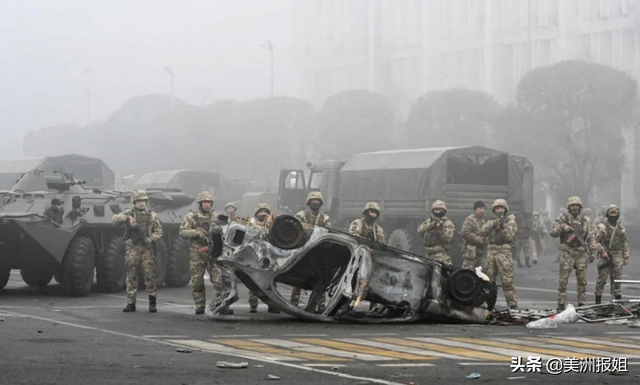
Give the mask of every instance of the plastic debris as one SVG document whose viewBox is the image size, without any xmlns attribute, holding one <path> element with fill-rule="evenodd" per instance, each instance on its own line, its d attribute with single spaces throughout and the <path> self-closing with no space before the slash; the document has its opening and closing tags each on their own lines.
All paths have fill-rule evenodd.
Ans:
<svg viewBox="0 0 640 385">
<path fill-rule="evenodd" d="M 527 377 L 521 376 L 517 377 L 509 377 L 506 379 L 510 380 L 523 379 L 524 379 Z"/>
<path fill-rule="evenodd" d="M 530 329 L 546 329 L 557 328 L 558 324 L 554 319 L 550 318 L 544 318 L 542 319 L 530 322 L 526 324 L 526 327 Z"/>
<path fill-rule="evenodd" d="M 467 379 L 477 379 L 481 377 L 481 375 L 479 373 L 475 372 L 473 373 L 469 374 L 471 375 L 466 376 Z"/>
<path fill-rule="evenodd" d="M 176 348 L 176 352 L 183 353 L 191 353 L 191 350 L 186 349 L 182 348 L 178 348 L 177 350 Z"/>
<path fill-rule="evenodd" d="M 238 362 L 240 363 L 222 361 L 218 361 L 216 365 L 219 369 L 220 368 L 243 369 L 248 367 L 248 363 L 246 362 Z"/>
<path fill-rule="evenodd" d="M 269 374 L 265 379 L 266 380 L 280 380 L 280 377 L 273 375 Z"/>
<path fill-rule="evenodd" d="M 333 366 L 332 365 L 331 370 L 336 371 L 340 368 L 337 366 Z"/>
<path fill-rule="evenodd" d="M 558 324 L 569 323 L 576 323 L 579 319 L 578 313 L 575 311 L 575 307 L 571 304 L 568 304 L 565 310 L 555 315 L 550 317 L 555 320 Z"/>
</svg>

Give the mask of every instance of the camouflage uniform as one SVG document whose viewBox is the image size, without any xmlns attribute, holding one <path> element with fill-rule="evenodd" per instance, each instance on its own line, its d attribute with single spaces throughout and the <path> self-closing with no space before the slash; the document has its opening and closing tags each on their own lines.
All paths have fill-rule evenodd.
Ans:
<svg viewBox="0 0 640 385">
<path fill-rule="evenodd" d="M 535 262 L 540 256 L 544 250 L 542 245 L 546 235 L 547 235 L 547 230 L 543 220 L 540 216 L 538 212 L 534 212 L 533 216 L 532 237 L 535 244 Z"/>
<path fill-rule="evenodd" d="M 204 309 L 206 301 L 206 290 L 204 280 L 205 271 L 208 271 L 211 280 L 213 284 L 216 298 L 220 297 L 222 290 L 221 281 L 221 273 L 218 265 L 209 260 L 209 240 L 208 236 L 211 230 L 219 225 L 217 221 L 218 214 L 214 211 L 204 211 L 202 208 L 202 202 L 213 202 L 213 196 L 209 191 L 205 191 L 198 194 L 197 201 L 199 208 L 197 212 L 191 212 L 186 215 L 183 220 L 179 230 L 179 235 L 191 241 L 190 246 L 190 266 L 192 290 L 192 295 L 195 303 L 196 309 Z"/>
<path fill-rule="evenodd" d="M 467 217 L 463 223 L 461 232 L 463 240 L 463 246 L 462 250 L 463 262 L 462 269 L 473 269 L 478 266 L 483 267 L 485 263 L 485 258 L 484 256 L 487 242 L 486 237 L 481 236 L 481 232 L 482 228 L 485 223 L 484 219 L 473 212 L 472 214 Z"/>
<path fill-rule="evenodd" d="M 261 230 L 265 238 L 269 239 L 268 238 L 273 216 L 271 213 L 270 207 L 265 203 L 261 203 L 257 205 L 254 216 L 255 218 L 251 221 L 249 225 L 256 228 Z M 250 312 L 254 313 L 257 312 L 258 302 L 258 297 L 251 291 L 249 291 L 249 298 Z M 257 214 L 263 210 L 267 210 L 269 214 L 262 220 L 257 220 Z M 280 311 L 268 306 L 268 312 L 273 313 L 280 313 Z"/>
<path fill-rule="evenodd" d="M 313 210 L 310 207 L 302 211 L 298 212 L 295 216 L 300 222 L 327 228 L 331 226 L 330 221 L 330 217 L 326 214 L 319 210 Z M 301 289 L 293 286 L 291 296 L 291 303 L 296 306 L 300 303 Z M 321 193 L 317 191 L 313 191 L 308 194 L 307 203 L 308 207 L 312 200 L 319 200 L 322 205 L 323 201 L 323 198 Z M 318 300 L 318 311 L 323 312 L 325 308 L 326 296 L 324 293 Z"/>
<path fill-rule="evenodd" d="M 135 219 L 136 223 L 144 230 L 147 238 L 143 241 L 132 235 L 132 231 L 128 226 L 125 235 L 125 241 L 126 249 L 125 256 L 126 274 L 127 278 L 126 282 L 127 300 L 128 305 L 135 305 L 138 286 L 138 267 L 142 268 L 147 293 L 150 298 L 150 302 L 155 306 L 155 301 L 157 296 L 155 270 L 156 265 L 155 258 L 153 254 L 153 243 L 161 241 L 163 234 L 162 227 L 157 214 L 149 209 L 143 209 L 133 208 L 114 215 L 112 221 L 114 225 L 121 225 L 128 222 L 131 218 Z M 147 193 L 138 190 L 133 193 L 131 200 L 134 202 L 143 200 L 148 201 Z"/>
<path fill-rule="evenodd" d="M 455 231 L 455 224 L 445 216 L 438 218 L 432 216 L 420 225 L 417 231 L 425 240 L 425 258 L 432 261 L 437 261 L 447 265 L 452 265 L 451 260 L 448 254 L 452 244 Z M 436 200 L 433 204 L 431 210 L 432 214 L 435 209 L 443 209 L 446 215 L 447 208 L 444 202 L 440 200 Z"/>
<path fill-rule="evenodd" d="M 523 267 L 523 266 L 520 260 L 520 250 L 522 250 L 524 254 L 525 258 L 525 263 L 526 267 L 531 267 L 530 260 L 532 259 L 531 242 L 531 234 L 532 222 L 528 223 L 523 223 L 522 226 L 519 226 L 516 235 L 515 247 L 513 255 L 515 261 L 517 261 L 518 267 Z"/>
<path fill-rule="evenodd" d="M 601 297 L 608 278 L 610 275 L 613 289 L 614 298 L 621 299 L 621 289 L 620 284 L 613 284 L 613 280 L 621 280 L 623 267 L 629 263 L 630 255 L 625 229 L 619 220 L 614 226 L 607 220 L 598 225 L 595 231 L 595 240 L 601 247 L 601 251 L 598 263 L 598 277 L 595 291 L 596 299 L 596 303 L 600 303 Z M 617 212 L 619 217 L 620 209 L 615 205 L 610 205 L 607 210 L 605 215 L 609 215 L 612 212 Z M 605 251 L 608 255 L 608 259 L 603 256 Z"/>
<path fill-rule="evenodd" d="M 544 248 L 547 253 L 551 251 L 550 249 L 550 245 L 552 244 L 550 235 L 549 234 L 553 226 L 553 223 L 549 217 L 549 211 L 545 209 L 541 212 L 542 216 L 541 219 L 544 224 L 544 226 L 546 230 L 546 236 L 542 239 L 544 239 Z"/>
<path fill-rule="evenodd" d="M 513 276 L 514 272 L 513 261 L 513 255 L 514 242 L 517 230 L 517 224 L 514 215 L 507 215 L 508 211 L 508 206 L 506 201 L 502 199 L 498 199 L 493 202 L 492 209 L 494 217 L 485 223 L 482 229 L 482 235 L 488 237 L 487 260 L 484 270 L 486 274 L 493 283 L 499 275 L 506 301 L 509 307 L 513 308 L 517 308 L 517 296 Z M 498 206 L 505 209 L 504 216 L 500 217 L 496 217 L 495 210 Z"/>
<path fill-rule="evenodd" d="M 578 301 L 579 306 L 584 305 L 586 301 L 587 271 L 587 246 L 593 253 L 598 249 L 595 240 L 591 231 L 590 220 L 582 215 L 573 215 L 569 212 L 558 218 L 555 223 L 550 235 L 555 238 L 560 238 L 561 248 L 559 283 L 558 296 L 558 310 L 563 310 L 566 303 L 566 291 L 569 278 L 572 270 L 576 270 Z M 574 205 L 582 206 L 580 198 L 575 196 L 569 198 L 567 208 Z"/>
<path fill-rule="evenodd" d="M 355 236 L 367 239 L 381 244 L 385 244 L 384 233 L 383 228 L 375 221 L 371 223 L 364 216 L 353 221 L 350 225 L 349 230 L 349 234 Z M 380 206 L 374 202 L 370 202 L 365 205 L 363 212 L 363 214 L 370 210 L 376 210 L 379 214 L 381 213 Z"/>
</svg>

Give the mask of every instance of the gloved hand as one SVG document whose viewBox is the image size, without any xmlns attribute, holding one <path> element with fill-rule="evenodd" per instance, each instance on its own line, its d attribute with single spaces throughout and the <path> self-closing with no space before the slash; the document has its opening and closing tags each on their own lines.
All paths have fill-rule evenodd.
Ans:
<svg viewBox="0 0 640 385">
<path fill-rule="evenodd" d="M 208 235 L 202 230 L 198 230 L 197 236 L 198 238 L 199 239 L 203 241 L 208 242 Z"/>
</svg>

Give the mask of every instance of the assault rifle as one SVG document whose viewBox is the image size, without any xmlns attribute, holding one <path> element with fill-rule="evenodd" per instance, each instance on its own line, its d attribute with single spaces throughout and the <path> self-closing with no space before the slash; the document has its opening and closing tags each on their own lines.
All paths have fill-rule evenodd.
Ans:
<svg viewBox="0 0 640 385">
<path fill-rule="evenodd" d="M 576 229 L 575 229 L 570 225 L 561 217 L 560 219 L 562 223 L 564 223 L 569 229 L 570 234 L 566 241 L 569 243 L 573 242 L 573 240 L 577 239 L 580 245 L 584 247 L 586 251 L 586 254 L 591 262 L 592 258 L 589 247 L 580 231 L 576 232 Z"/>
</svg>

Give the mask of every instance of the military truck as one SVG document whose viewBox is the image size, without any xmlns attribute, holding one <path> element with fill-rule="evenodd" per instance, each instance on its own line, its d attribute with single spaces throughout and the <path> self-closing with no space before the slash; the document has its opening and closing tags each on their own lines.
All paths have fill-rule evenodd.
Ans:
<svg viewBox="0 0 640 385">
<path fill-rule="evenodd" d="M 508 200 L 510 209 L 520 223 L 531 218 L 533 210 L 533 166 L 527 158 L 480 146 L 450 148 L 432 148 L 377 152 L 359 154 L 348 160 L 330 160 L 308 165 L 309 171 L 286 169 L 280 172 L 278 206 L 290 214 L 304 208 L 307 192 L 312 191 L 322 191 L 324 198 L 324 209 L 331 216 L 333 227 L 345 229 L 350 221 L 360 216 L 366 201 L 377 201 L 382 207 L 381 224 L 384 228 L 388 243 L 393 247 L 423 255 L 423 240 L 418 237 L 417 228 L 429 215 L 431 205 L 437 199 L 445 200 L 448 207 L 447 215 L 456 225 L 456 237 L 451 252 L 455 266 L 461 265 L 461 241 L 459 233 L 464 220 L 473 210 L 473 202 L 483 199 L 489 208 L 494 199 L 501 198 Z"/>
<path fill-rule="evenodd" d="M 215 195 L 214 208 L 218 210 L 223 209 L 223 205 L 227 202 L 239 199 L 242 194 L 235 191 L 237 189 L 218 173 L 214 172 L 188 169 L 175 170 L 152 172 L 141 175 L 133 184 L 133 188 L 147 190 L 151 189 L 169 191 L 179 191 L 187 194 L 191 196 L 195 196 L 202 191 L 211 191 Z"/>
<path fill-rule="evenodd" d="M 91 291 L 95 272 L 98 290 L 104 292 L 118 292 L 125 288 L 125 276 L 123 228 L 112 226 L 111 218 L 115 214 L 132 207 L 131 194 L 99 189 L 85 189 L 82 182 L 67 173 L 47 173 L 36 170 L 24 174 L 11 190 L 0 192 L 0 289 L 6 285 L 11 269 L 19 269 L 25 283 L 31 286 L 46 286 L 53 277 L 61 284 L 66 294 L 72 296 L 85 296 Z M 156 259 L 157 263 L 157 283 L 175 287 L 185 286 L 190 279 L 188 242 L 178 235 L 179 226 L 194 199 L 184 193 L 149 190 L 149 206 L 159 215 L 164 231 L 164 240 L 157 243 Z"/>
</svg>

